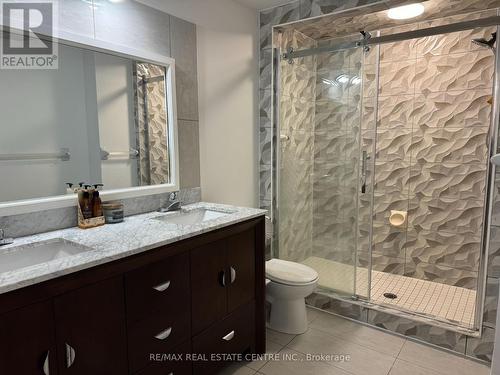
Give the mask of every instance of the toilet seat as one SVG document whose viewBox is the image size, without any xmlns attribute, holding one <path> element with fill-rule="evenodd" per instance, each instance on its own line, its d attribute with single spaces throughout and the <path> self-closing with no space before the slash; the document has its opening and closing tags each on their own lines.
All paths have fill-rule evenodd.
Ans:
<svg viewBox="0 0 500 375">
<path fill-rule="evenodd" d="M 266 277 L 272 281 L 275 282 L 287 285 L 298 286 L 306 285 L 315 283 L 318 279 L 318 273 L 313 269 L 307 266 L 294 262 L 287 261 L 279 259 L 272 259 L 266 262 Z"/>
</svg>

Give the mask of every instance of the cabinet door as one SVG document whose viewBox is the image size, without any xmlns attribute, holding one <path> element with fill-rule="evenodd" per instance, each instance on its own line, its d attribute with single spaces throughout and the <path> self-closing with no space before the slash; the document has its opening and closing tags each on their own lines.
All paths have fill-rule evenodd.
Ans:
<svg viewBox="0 0 500 375">
<path fill-rule="evenodd" d="M 0 316 L 0 374 L 12 374 L 55 375 L 57 370 L 55 336 L 53 316 L 52 303 L 49 301 L 32 305 Z"/>
<path fill-rule="evenodd" d="M 127 365 L 124 294 L 122 278 L 116 278 L 94 284 L 68 293 L 56 298 L 54 302 L 58 353 L 59 374 L 91 375 L 125 375 L 128 371 Z"/>
<path fill-rule="evenodd" d="M 227 252 L 228 272 L 231 276 L 230 284 L 228 282 L 228 312 L 232 312 L 239 307 L 251 301 L 255 298 L 255 233 L 253 229 L 233 236 L 227 239 Z"/>
<path fill-rule="evenodd" d="M 226 289 L 225 284 L 230 280 L 223 280 L 226 267 L 226 243 L 223 241 L 217 241 L 191 250 L 191 263 L 192 329 L 194 334 L 198 333 L 212 324 L 221 319 L 226 315 L 227 308 Z"/>
<path fill-rule="evenodd" d="M 185 253 L 149 265 L 125 275 L 125 290 L 127 310 L 128 355 L 131 372 L 134 373 L 150 364 L 150 353 L 166 353 L 191 337 L 191 308 L 189 254 Z M 164 369 L 161 365 L 159 369 L 150 369 L 150 371 L 163 371 Z M 181 371 L 177 370 L 176 374 Z"/>
<path fill-rule="evenodd" d="M 241 307 L 230 314 L 224 319 L 193 338 L 193 352 L 200 358 L 204 357 L 205 360 L 193 361 L 193 373 L 196 375 L 209 375 L 214 374 L 231 359 L 230 355 L 235 355 L 247 352 L 251 352 L 255 344 L 255 327 L 254 323 L 255 315 L 255 305 L 252 303 Z"/>
</svg>

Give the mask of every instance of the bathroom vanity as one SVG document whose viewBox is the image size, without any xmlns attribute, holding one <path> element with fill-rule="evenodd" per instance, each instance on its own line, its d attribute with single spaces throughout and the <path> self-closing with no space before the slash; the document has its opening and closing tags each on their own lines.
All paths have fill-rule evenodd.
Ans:
<svg viewBox="0 0 500 375">
<path fill-rule="evenodd" d="M 26 268 L 0 273 L 0 374 L 51 374 L 111 375 L 116 374 L 213 374 L 225 364 L 221 357 L 211 361 L 211 353 L 265 353 L 265 311 L 264 210 L 235 209 L 226 215 L 197 223 L 180 224 L 174 219 L 180 215 L 151 213 L 129 218 L 123 224 L 111 225 L 85 231 L 75 228 L 24 238 L 7 247 L 13 249 L 35 242 L 47 242 L 59 238 L 89 247 L 89 251 Z M 200 213 L 201 203 L 190 208 L 193 213 Z"/>
</svg>

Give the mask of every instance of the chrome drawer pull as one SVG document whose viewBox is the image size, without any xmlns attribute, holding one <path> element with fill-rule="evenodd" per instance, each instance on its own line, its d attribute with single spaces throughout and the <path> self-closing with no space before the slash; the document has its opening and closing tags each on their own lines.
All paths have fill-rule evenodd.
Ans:
<svg viewBox="0 0 500 375">
<path fill-rule="evenodd" d="M 75 360 L 76 354 L 75 349 L 70 346 L 70 345 L 66 343 L 66 367 L 69 368 L 73 365 Z"/>
<path fill-rule="evenodd" d="M 170 336 L 172 329 L 172 327 L 169 327 L 169 328 L 159 333 L 155 336 L 154 336 L 155 338 L 160 340 L 164 340 Z"/>
<path fill-rule="evenodd" d="M 231 341 L 234 337 L 235 336 L 235 332 L 234 330 L 232 331 L 225 336 L 224 335 L 223 340 L 227 341 Z"/>
<path fill-rule="evenodd" d="M 168 289 L 170 285 L 170 280 L 166 282 L 161 284 L 154 287 L 152 288 L 155 290 L 159 292 L 162 292 Z"/>
<path fill-rule="evenodd" d="M 48 351 L 43 365 L 43 371 L 44 375 L 50 375 L 50 370 L 49 361 L 50 351 Z"/>
</svg>

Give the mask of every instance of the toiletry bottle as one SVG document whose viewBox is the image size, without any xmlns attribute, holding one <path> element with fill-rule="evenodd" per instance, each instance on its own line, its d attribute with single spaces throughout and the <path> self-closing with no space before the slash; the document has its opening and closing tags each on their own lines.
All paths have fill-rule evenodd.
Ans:
<svg viewBox="0 0 500 375">
<path fill-rule="evenodd" d="M 84 190 L 82 196 L 82 202 L 81 209 L 84 219 L 88 219 L 92 218 L 92 211 L 91 200 L 89 192 L 86 190 Z"/>
<path fill-rule="evenodd" d="M 73 183 L 68 183 L 70 182 L 66 183 L 67 187 L 66 190 L 66 194 L 74 194 L 75 192 L 73 187 Z"/>
<path fill-rule="evenodd" d="M 89 205 L 91 213 L 90 219 L 91 218 L 93 217 L 92 211 L 93 213 L 93 192 L 92 185 L 86 184 L 85 187 L 85 191 L 87 191 L 89 195 Z"/>
<path fill-rule="evenodd" d="M 78 187 L 80 188 L 76 188 L 78 199 L 78 203 L 80 207 L 80 210 L 83 206 L 83 193 L 84 191 L 82 187 Z"/>
<path fill-rule="evenodd" d="M 103 216 L 102 202 L 99 195 L 99 191 L 97 190 L 98 186 L 94 185 L 95 186 L 95 190 L 93 191 L 92 208 L 93 213 L 93 217 L 99 217 Z"/>
</svg>

